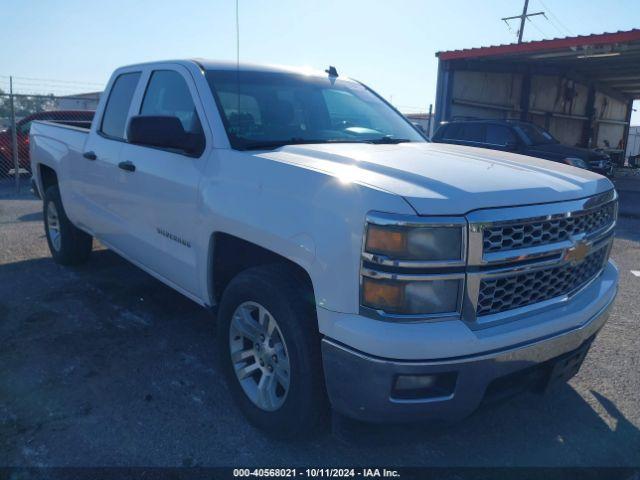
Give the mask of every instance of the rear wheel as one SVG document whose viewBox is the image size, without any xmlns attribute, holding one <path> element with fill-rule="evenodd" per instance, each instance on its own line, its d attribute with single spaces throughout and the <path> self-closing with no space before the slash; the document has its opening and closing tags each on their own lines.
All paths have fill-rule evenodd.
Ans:
<svg viewBox="0 0 640 480">
<path fill-rule="evenodd" d="M 64 265 L 76 265 L 85 262 L 88 258 L 92 249 L 92 237 L 74 226 L 67 217 L 61 202 L 58 186 L 52 186 L 46 189 L 44 197 L 44 222 L 47 241 L 53 259 L 58 263 Z"/>
<path fill-rule="evenodd" d="M 293 273 L 283 266 L 273 265 L 248 269 L 234 278 L 224 292 L 218 316 L 218 338 L 221 361 L 232 393 L 241 410 L 250 422 L 274 437 L 285 438 L 311 434 L 323 426 L 328 411 L 321 360 L 319 336 L 314 308 L 304 300 L 306 292 L 302 291 Z"/>
</svg>

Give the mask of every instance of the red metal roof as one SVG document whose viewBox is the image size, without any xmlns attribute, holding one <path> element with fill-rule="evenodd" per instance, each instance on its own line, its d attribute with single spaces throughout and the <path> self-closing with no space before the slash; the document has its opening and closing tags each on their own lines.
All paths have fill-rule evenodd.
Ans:
<svg viewBox="0 0 640 480">
<path fill-rule="evenodd" d="M 640 29 L 632 29 L 634 30 L 571 37 L 557 38 L 546 40 L 533 41 L 492 46 L 437 52 L 436 56 L 442 60 L 465 59 L 515 54 L 523 54 L 574 47 L 598 45 L 612 44 L 636 41 L 640 41 Z"/>
</svg>

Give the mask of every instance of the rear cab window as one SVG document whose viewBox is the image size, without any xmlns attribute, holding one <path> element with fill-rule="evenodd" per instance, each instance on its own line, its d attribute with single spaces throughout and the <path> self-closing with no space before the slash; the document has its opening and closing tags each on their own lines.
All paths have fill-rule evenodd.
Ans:
<svg viewBox="0 0 640 480">
<path fill-rule="evenodd" d="M 102 119 L 100 129 L 101 133 L 111 138 L 115 139 L 124 140 L 127 119 L 132 99 L 141 75 L 141 72 L 133 72 L 120 74 L 114 82 L 109 95 Z"/>
</svg>

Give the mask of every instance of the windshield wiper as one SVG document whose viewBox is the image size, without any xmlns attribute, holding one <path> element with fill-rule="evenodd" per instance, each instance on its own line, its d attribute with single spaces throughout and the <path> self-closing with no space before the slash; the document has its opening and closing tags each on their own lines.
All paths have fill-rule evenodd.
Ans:
<svg viewBox="0 0 640 480">
<path fill-rule="evenodd" d="M 379 138 L 366 140 L 368 141 L 367 142 L 375 144 L 395 144 L 411 142 L 411 140 L 410 139 L 402 138 L 396 138 L 387 135 Z"/>
</svg>

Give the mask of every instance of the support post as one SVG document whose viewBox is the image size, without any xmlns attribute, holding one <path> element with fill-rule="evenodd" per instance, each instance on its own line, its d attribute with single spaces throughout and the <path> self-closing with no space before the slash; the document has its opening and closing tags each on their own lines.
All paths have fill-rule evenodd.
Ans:
<svg viewBox="0 0 640 480">
<path fill-rule="evenodd" d="M 589 148 L 593 148 L 594 134 L 594 126 L 596 110 L 595 100 L 596 102 L 596 90 L 594 85 L 592 82 L 588 88 L 586 107 L 586 112 L 587 120 L 584 122 L 581 143 L 583 147 Z"/>
<path fill-rule="evenodd" d="M 432 135 L 431 130 L 432 122 L 432 118 L 433 104 L 430 104 L 429 107 L 427 121 L 427 135 L 430 139 Z"/>
<path fill-rule="evenodd" d="M 19 156 L 18 150 L 17 133 L 15 113 L 14 97 L 13 92 L 13 80 L 11 75 L 10 77 L 10 108 L 11 120 L 12 142 L 12 152 L 14 167 L 14 172 L 16 193 L 19 193 L 20 189 Z"/>
<path fill-rule="evenodd" d="M 622 149 L 623 150 L 622 155 L 621 162 L 620 166 L 624 166 L 626 162 L 626 156 L 628 148 L 628 144 L 630 128 L 631 118 L 633 110 L 633 106 L 634 100 L 629 98 L 627 105 L 626 125 L 625 125 L 623 133 L 622 142 L 623 142 Z"/>
<path fill-rule="evenodd" d="M 520 106 L 520 121 L 529 121 L 530 96 L 531 86 L 531 74 L 528 70 L 527 72 L 523 74 L 521 87 Z"/>
</svg>

